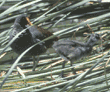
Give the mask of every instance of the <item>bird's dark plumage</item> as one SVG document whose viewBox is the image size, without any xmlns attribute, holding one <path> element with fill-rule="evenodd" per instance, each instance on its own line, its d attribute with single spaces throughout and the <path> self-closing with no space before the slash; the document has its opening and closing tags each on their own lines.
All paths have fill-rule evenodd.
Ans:
<svg viewBox="0 0 110 92">
<path fill-rule="evenodd" d="M 83 43 L 84 42 L 80 42 L 73 40 L 68 40 L 58 41 L 54 43 L 53 47 L 58 54 L 65 60 L 67 61 L 71 61 L 71 66 L 74 60 L 77 60 L 81 58 L 88 55 L 92 50 L 92 48 L 99 39 L 101 37 L 97 34 L 92 34 L 87 42 Z"/>
<path fill-rule="evenodd" d="M 29 28 L 24 32 L 12 43 L 11 47 L 16 53 L 20 54 L 28 48 L 34 44 L 54 34 L 52 34 L 52 33 L 47 30 L 44 29 L 39 27 L 37 28 L 34 27 L 36 26 L 33 26 Z M 18 33 L 24 29 L 30 26 L 26 24 L 29 24 L 27 20 L 26 21 L 26 16 L 24 15 L 20 15 L 20 16 L 16 18 L 14 23 L 14 27 L 11 33 L 10 34 L 10 40 Z M 57 37 L 56 38 L 48 40 L 49 41 L 43 42 L 39 44 L 33 48 L 28 52 L 27 53 L 26 55 L 31 55 L 33 56 L 38 55 L 46 51 L 48 47 L 53 44 L 53 42 Z"/>
<path fill-rule="evenodd" d="M 53 35 L 52 33 L 47 30 L 43 29 L 44 28 L 38 27 L 36 28 L 35 26 L 29 27 L 30 24 L 31 26 L 31 24 L 28 18 L 23 14 L 24 15 L 21 15 L 15 19 L 14 26 L 14 27 L 11 33 L 10 32 L 10 37 L 9 42 L 12 38 L 13 40 L 13 37 L 24 29 L 27 28 L 26 31 L 25 31 L 21 34 L 19 36 L 11 45 L 11 47 L 13 50 L 14 51 L 19 54 L 20 54 L 33 45 L 48 37 Z M 36 59 L 35 61 L 35 55 L 39 55 L 45 52 L 46 52 L 47 48 L 51 47 L 53 45 L 53 41 L 58 40 L 57 36 L 56 38 L 51 39 L 47 41 L 41 43 L 37 45 L 27 52 L 26 55 L 33 56 L 33 61 L 34 59 L 33 63 L 34 67 L 33 65 L 33 70 L 34 72 L 36 65 L 37 67 L 38 59 L 36 63 L 35 64 Z"/>
</svg>

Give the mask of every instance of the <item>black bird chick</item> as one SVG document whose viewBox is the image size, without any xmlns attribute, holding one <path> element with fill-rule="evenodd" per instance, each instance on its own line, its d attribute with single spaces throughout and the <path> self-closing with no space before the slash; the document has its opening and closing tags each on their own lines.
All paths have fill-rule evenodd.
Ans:
<svg viewBox="0 0 110 92">
<path fill-rule="evenodd" d="M 11 47 L 13 50 L 14 51 L 19 54 L 20 54 L 28 48 L 34 44 L 37 43 L 42 40 L 54 34 L 52 34 L 52 33 L 47 30 L 44 29 L 40 27 L 36 28 L 34 27 L 36 26 L 33 26 L 29 28 L 24 32 L 20 35 L 19 36 L 11 45 Z M 31 56 L 33 56 L 34 61 L 33 66 L 33 71 L 34 71 L 37 64 L 36 63 L 38 63 L 38 59 L 37 61 L 35 64 L 35 56 L 38 55 L 42 54 L 42 53 L 46 52 L 47 48 L 51 47 L 53 45 L 53 41 L 58 40 L 57 37 L 52 39 L 51 39 L 47 41 L 41 43 L 37 45 L 27 52 L 26 55 Z M 32 24 L 31 23 L 27 17 L 23 14 L 24 15 L 21 15 L 15 19 L 14 26 L 14 27 L 10 34 L 10 37 L 9 42 L 12 38 L 13 40 L 13 37 L 24 29 L 28 27 L 30 27 L 28 26 Z"/>
<path fill-rule="evenodd" d="M 89 55 L 92 50 L 92 49 L 95 44 L 100 38 L 99 34 L 91 34 L 91 35 L 88 41 L 84 43 L 83 42 L 79 42 L 74 40 L 66 40 L 58 41 L 54 43 L 53 47 L 58 54 L 65 60 L 63 63 L 62 68 L 66 67 L 65 66 L 66 61 L 71 61 L 71 64 L 70 64 L 72 67 L 72 62 L 73 64 L 74 60 L 77 60 L 83 57 Z M 75 72 L 74 68 L 72 68 L 73 73 L 76 74 L 76 70 Z M 63 71 L 62 70 L 61 77 L 65 77 L 63 75 Z"/>
</svg>

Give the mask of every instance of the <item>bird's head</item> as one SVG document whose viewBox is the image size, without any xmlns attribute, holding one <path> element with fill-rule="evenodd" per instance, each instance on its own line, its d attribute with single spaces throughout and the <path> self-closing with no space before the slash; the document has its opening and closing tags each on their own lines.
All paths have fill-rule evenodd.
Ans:
<svg viewBox="0 0 110 92">
<path fill-rule="evenodd" d="M 94 42 L 95 42 L 99 40 L 100 39 L 100 35 L 98 34 L 92 34 L 90 37 L 93 43 Z"/>
<path fill-rule="evenodd" d="M 22 26 L 21 27 L 25 28 L 26 25 L 29 24 L 27 25 L 32 25 L 28 17 L 24 14 L 21 15 L 15 19 L 15 23 L 18 23 Z"/>
<path fill-rule="evenodd" d="M 100 39 L 100 35 L 98 34 L 91 34 L 91 35 L 87 43 L 87 44 L 91 46 L 95 45 L 96 42 Z"/>
</svg>

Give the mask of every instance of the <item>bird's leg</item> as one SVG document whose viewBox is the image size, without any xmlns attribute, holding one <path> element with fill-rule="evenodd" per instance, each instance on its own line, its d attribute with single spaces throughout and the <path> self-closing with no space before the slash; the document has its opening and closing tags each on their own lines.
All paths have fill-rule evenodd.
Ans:
<svg viewBox="0 0 110 92">
<path fill-rule="evenodd" d="M 75 72 L 74 68 L 70 69 L 72 70 L 73 74 L 76 74 L 76 70 Z M 72 67 L 72 63 L 73 63 L 71 60 L 70 64 Z"/>
<path fill-rule="evenodd" d="M 67 61 L 63 61 L 62 68 L 62 69 L 65 68 L 65 62 Z M 64 75 L 64 71 L 61 72 L 61 76 L 63 79 Z"/>
<path fill-rule="evenodd" d="M 36 59 L 35 56 L 31 56 L 33 57 L 33 67 L 32 71 L 35 71 L 35 69 L 39 61 L 39 55 L 36 61 Z"/>
</svg>

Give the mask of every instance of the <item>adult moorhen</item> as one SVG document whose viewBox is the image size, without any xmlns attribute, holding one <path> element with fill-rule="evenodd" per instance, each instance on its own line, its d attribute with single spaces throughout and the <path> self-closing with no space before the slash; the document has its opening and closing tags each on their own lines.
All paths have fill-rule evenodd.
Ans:
<svg viewBox="0 0 110 92">
<path fill-rule="evenodd" d="M 52 34 L 52 33 L 47 30 L 44 29 L 40 27 L 35 28 L 37 27 L 33 26 L 29 28 L 18 37 L 11 45 L 11 47 L 13 50 L 14 51 L 19 54 L 20 54 L 28 48 L 34 44 L 54 34 Z M 42 54 L 42 53 L 46 52 L 47 48 L 51 47 L 53 45 L 53 41 L 57 41 L 58 40 L 57 36 L 56 38 L 51 39 L 41 43 L 32 48 L 31 50 L 26 53 L 26 55 L 33 56 L 33 71 L 34 71 L 36 66 L 38 62 L 38 59 L 36 63 L 35 62 L 35 56 L 38 55 Z M 10 37 L 9 42 L 12 38 L 13 39 L 14 36 L 24 29 L 30 26 L 31 24 L 30 20 L 28 19 L 30 18 L 25 17 L 27 16 L 23 14 L 21 15 L 15 19 L 14 26 L 14 27 L 10 34 Z"/>
</svg>

